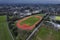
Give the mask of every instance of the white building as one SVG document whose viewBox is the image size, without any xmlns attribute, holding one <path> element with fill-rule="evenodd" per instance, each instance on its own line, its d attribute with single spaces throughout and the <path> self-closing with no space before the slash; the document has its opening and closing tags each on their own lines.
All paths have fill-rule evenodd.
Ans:
<svg viewBox="0 0 60 40">
<path fill-rule="evenodd" d="M 60 29 L 60 24 L 56 23 L 52 21 L 45 21 L 48 23 L 47 26 L 48 24 L 52 25 L 53 28 Z"/>
</svg>

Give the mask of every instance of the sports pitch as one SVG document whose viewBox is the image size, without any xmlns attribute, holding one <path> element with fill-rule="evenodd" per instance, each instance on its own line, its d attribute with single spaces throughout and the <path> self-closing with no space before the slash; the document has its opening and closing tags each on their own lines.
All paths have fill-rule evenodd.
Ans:
<svg viewBox="0 0 60 40">
<path fill-rule="evenodd" d="M 36 25 L 41 21 L 42 17 L 43 16 L 37 15 L 31 15 L 33 16 L 29 16 L 24 18 L 20 20 L 18 20 L 17 24 L 16 24 L 18 28 L 20 28 L 24 30 L 24 29 L 31 30 L 36 26 L 34 25 Z"/>
<path fill-rule="evenodd" d="M 56 20 L 60 20 L 60 16 L 56 16 L 55 20 L 56 18 Z"/>
</svg>

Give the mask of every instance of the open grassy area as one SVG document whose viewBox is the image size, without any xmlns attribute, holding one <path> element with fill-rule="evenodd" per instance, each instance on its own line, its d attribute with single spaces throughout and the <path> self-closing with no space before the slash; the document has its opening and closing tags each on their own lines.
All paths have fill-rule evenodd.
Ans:
<svg viewBox="0 0 60 40">
<path fill-rule="evenodd" d="M 39 18 L 37 18 L 34 16 L 31 17 L 25 20 L 20 23 L 21 25 L 24 24 L 28 24 L 30 26 L 34 25 L 38 20 L 39 22 Z"/>
<path fill-rule="evenodd" d="M 0 16 L 0 40 L 12 40 L 12 39 L 11 35 L 10 35 L 7 27 L 6 16 Z"/>
<path fill-rule="evenodd" d="M 56 16 L 55 20 L 56 18 L 56 20 L 60 20 L 60 16 Z"/>
<path fill-rule="evenodd" d="M 47 28 L 46 26 L 42 26 L 39 30 L 37 34 L 34 39 L 35 40 L 60 40 L 60 31 L 57 31 L 53 29 Z"/>
<path fill-rule="evenodd" d="M 20 23 L 21 25 L 24 24 L 28 24 L 30 26 L 34 25 L 34 22 L 35 24 L 38 20 L 39 22 L 39 18 L 34 17 L 37 16 L 43 17 L 45 15 L 43 14 L 39 14 L 35 15 L 31 15 L 33 16 L 25 20 Z"/>
</svg>

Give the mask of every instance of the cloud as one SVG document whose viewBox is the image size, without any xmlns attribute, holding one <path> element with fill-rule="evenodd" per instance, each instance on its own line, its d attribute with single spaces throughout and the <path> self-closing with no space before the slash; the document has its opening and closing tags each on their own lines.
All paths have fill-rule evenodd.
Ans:
<svg viewBox="0 0 60 40">
<path fill-rule="evenodd" d="M 60 0 L 0 0 L 0 3 L 60 3 Z"/>
</svg>

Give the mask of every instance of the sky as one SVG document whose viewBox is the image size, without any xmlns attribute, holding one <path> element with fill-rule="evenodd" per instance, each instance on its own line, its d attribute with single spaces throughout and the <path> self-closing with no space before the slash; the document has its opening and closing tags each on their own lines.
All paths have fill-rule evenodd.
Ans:
<svg viewBox="0 0 60 40">
<path fill-rule="evenodd" d="M 56 4 L 60 4 L 60 0 L 0 0 L 0 4 L 3 3 L 41 3 L 46 4 L 44 3 L 49 4 L 47 3 Z"/>
</svg>

